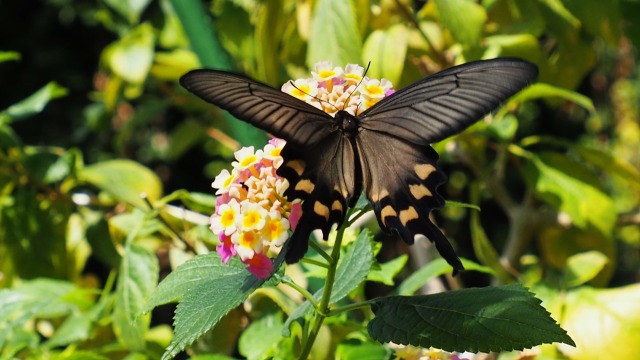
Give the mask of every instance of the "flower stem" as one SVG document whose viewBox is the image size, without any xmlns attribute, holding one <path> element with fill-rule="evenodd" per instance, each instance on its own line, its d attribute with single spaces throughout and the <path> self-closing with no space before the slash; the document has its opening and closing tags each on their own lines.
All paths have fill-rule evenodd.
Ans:
<svg viewBox="0 0 640 360">
<path fill-rule="evenodd" d="M 316 316 L 311 331 L 303 344 L 303 349 L 299 359 L 307 359 L 311 351 L 311 349 L 320 330 L 325 318 L 328 316 L 331 296 L 335 279 L 338 261 L 340 256 L 341 243 L 342 243 L 344 232 L 351 222 L 345 221 L 342 226 L 338 229 L 329 264 L 326 280 L 324 285 L 322 297 L 319 304 L 316 308 Z"/>
</svg>

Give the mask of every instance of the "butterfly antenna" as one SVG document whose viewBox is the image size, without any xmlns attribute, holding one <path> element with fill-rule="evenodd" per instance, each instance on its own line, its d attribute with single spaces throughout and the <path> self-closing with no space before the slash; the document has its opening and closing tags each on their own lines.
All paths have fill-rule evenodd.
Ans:
<svg viewBox="0 0 640 360">
<path fill-rule="evenodd" d="M 337 110 L 340 110 L 335 105 L 318 97 L 310 94 L 296 86 L 294 82 L 291 79 L 290 81 L 291 85 L 296 89 L 301 92 L 315 99 L 321 103 L 325 103 L 328 104 L 333 107 Z"/>
<path fill-rule="evenodd" d="M 351 92 L 345 102 L 345 106 L 347 106 L 351 97 L 363 81 L 370 67 L 371 63 L 371 61 L 369 61 L 363 73 L 362 78 L 356 85 L 355 89 Z M 356 110 L 356 115 L 358 112 L 357 110 L 360 106 L 360 104 L 358 104 Z"/>
</svg>

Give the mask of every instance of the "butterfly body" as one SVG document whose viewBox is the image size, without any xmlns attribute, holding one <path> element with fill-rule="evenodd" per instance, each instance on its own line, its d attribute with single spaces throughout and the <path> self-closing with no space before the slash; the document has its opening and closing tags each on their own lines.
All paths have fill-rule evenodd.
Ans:
<svg viewBox="0 0 640 360">
<path fill-rule="evenodd" d="M 428 217 L 431 210 L 444 206 L 444 200 L 436 190 L 447 178 L 437 165 L 438 155 L 429 145 L 461 131 L 497 107 L 502 102 L 534 80 L 538 73 L 535 65 L 516 59 L 495 59 L 474 62 L 451 68 L 425 78 L 390 95 L 356 116 L 341 109 L 332 116 L 299 99 L 243 76 L 215 70 L 195 70 L 182 77 L 180 81 L 183 86 L 205 100 L 227 110 L 236 117 L 287 141 L 281 153 L 284 161 L 277 173 L 288 180 L 290 185 L 285 194 L 289 200 L 301 199 L 303 214 L 287 246 L 286 262 L 297 262 L 306 252 L 312 230 L 321 229 L 326 240 L 333 224 L 342 224 L 348 207 L 353 206 L 362 190 L 371 203 L 380 227 L 387 232 L 396 232 L 407 244 L 412 244 L 416 236 L 426 236 L 455 270 L 463 270 L 463 266 L 446 238 Z"/>
</svg>

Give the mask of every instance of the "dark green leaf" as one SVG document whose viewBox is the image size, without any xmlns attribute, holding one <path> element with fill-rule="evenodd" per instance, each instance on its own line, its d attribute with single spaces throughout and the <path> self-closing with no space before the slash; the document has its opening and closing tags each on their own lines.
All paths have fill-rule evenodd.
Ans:
<svg viewBox="0 0 640 360">
<path fill-rule="evenodd" d="M 574 342 L 563 329 L 559 327 L 546 310 L 540 305 L 541 301 L 519 284 L 498 287 L 465 289 L 432 295 L 406 297 L 402 296 L 393 296 L 375 300 L 372 308 L 376 317 L 368 324 L 368 331 L 373 338 L 381 342 L 392 342 L 400 344 L 409 344 L 426 348 L 434 347 L 448 351 L 492 352 L 528 348 L 545 343 L 561 342 L 575 346 Z"/>
</svg>

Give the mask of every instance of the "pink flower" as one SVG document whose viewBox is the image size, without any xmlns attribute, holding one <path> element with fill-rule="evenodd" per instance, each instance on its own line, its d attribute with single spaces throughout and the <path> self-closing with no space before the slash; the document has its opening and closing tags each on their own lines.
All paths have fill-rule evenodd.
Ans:
<svg viewBox="0 0 640 360">
<path fill-rule="evenodd" d="M 300 202 L 295 202 L 297 203 L 292 204 L 290 214 L 288 218 L 290 224 L 290 228 L 293 232 L 296 228 L 301 216 L 302 216 L 302 207 Z"/>
<path fill-rule="evenodd" d="M 260 279 L 268 278 L 273 270 L 273 265 L 271 261 L 267 256 L 262 253 L 257 253 L 250 259 L 243 260 L 244 263 L 249 265 L 247 269 L 250 272 Z"/>
<path fill-rule="evenodd" d="M 225 235 L 223 231 L 219 236 L 220 244 L 216 246 L 216 251 L 220 256 L 223 263 L 227 264 L 229 260 L 232 256 L 236 256 L 237 252 L 231 240 L 231 236 Z"/>
</svg>

